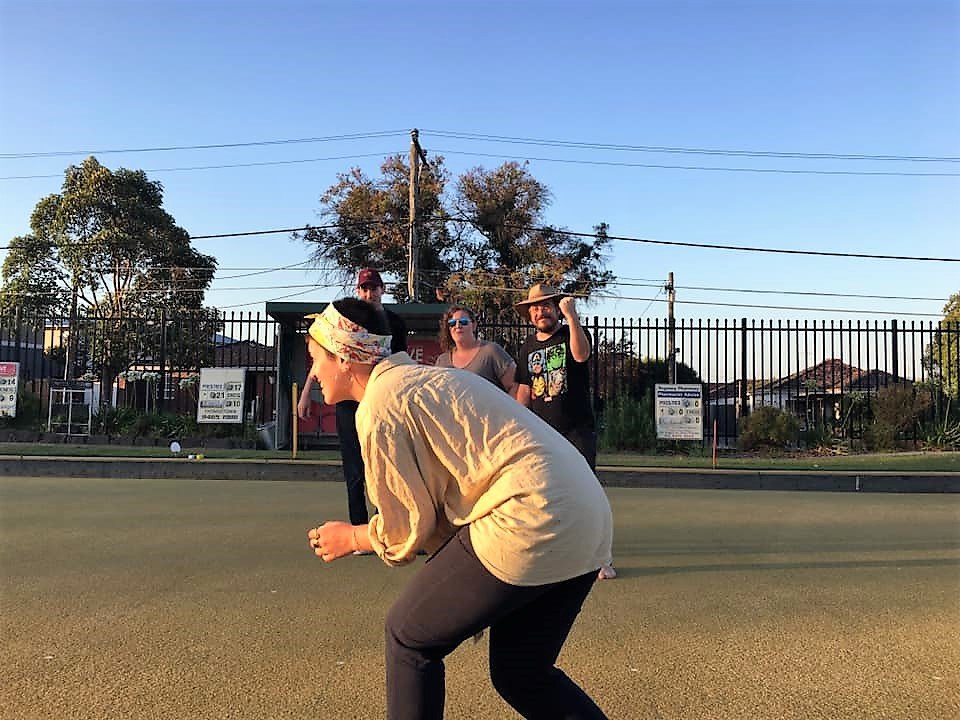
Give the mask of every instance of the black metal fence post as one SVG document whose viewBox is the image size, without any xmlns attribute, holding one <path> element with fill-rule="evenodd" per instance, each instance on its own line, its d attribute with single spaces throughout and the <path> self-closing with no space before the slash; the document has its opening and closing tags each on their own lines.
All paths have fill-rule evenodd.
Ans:
<svg viewBox="0 0 960 720">
<path fill-rule="evenodd" d="M 740 414 L 743 418 L 749 415 L 748 398 L 748 382 L 747 367 L 748 363 L 747 346 L 747 318 L 741 318 L 740 337 L 741 346 L 740 351 L 740 385 L 739 390 L 740 410 Z"/>
</svg>

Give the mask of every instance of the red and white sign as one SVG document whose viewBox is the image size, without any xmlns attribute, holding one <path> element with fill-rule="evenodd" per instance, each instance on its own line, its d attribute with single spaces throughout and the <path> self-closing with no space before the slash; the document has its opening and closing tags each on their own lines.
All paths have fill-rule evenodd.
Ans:
<svg viewBox="0 0 960 720">
<path fill-rule="evenodd" d="M 441 350 L 438 340 L 434 338 L 414 337 L 410 337 L 407 341 L 407 352 L 412 359 L 421 364 L 434 365 L 437 357 L 441 354 Z"/>
<path fill-rule="evenodd" d="M 19 363 L 15 362 L 4 362 L 0 364 L 0 417 L 16 417 L 17 392 L 19 369 Z"/>
</svg>

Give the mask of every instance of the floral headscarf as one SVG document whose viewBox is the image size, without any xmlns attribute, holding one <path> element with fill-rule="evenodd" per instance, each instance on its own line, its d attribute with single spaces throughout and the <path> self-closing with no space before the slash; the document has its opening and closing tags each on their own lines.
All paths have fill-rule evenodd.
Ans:
<svg viewBox="0 0 960 720">
<path fill-rule="evenodd" d="M 379 335 L 371 333 L 358 324 L 345 317 L 330 302 L 322 313 L 307 315 L 306 318 L 312 318 L 313 322 L 308 331 L 310 336 L 324 348 L 336 356 L 347 361 L 366 364 L 375 364 L 391 354 L 391 335 Z"/>
</svg>

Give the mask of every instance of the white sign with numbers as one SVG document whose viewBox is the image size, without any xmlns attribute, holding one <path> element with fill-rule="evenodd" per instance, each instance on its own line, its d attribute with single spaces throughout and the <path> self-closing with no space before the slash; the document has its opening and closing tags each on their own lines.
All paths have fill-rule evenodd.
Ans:
<svg viewBox="0 0 960 720">
<path fill-rule="evenodd" d="M 243 423 L 244 388 L 246 368 L 202 368 L 200 372 L 197 417 L 197 423 Z"/>
<path fill-rule="evenodd" d="M 15 417 L 17 406 L 17 395 L 19 366 L 19 362 L 0 362 L 0 417 Z"/>
<path fill-rule="evenodd" d="M 658 439 L 691 440 L 703 440 L 703 392 L 701 384 L 655 384 L 655 407 L 657 434 Z"/>
</svg>

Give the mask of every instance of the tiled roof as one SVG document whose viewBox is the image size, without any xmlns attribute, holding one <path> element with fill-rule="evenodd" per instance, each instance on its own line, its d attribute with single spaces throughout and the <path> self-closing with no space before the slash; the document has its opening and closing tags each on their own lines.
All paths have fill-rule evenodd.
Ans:
<svg viewBox="0 0 960 720">
<path fill-rule="evenodd" d="M 879 370 L 864 370 L 849 365 L 836 358 L 832 358 L 811 367 L 806 368 L 774 382 L 764 389 L 772 392 L 778 389 L 799 388 L 807 393 L 828 392 L 874 388 L 892 384 L 896 381 L 892 374 Z"/>
</svg>

